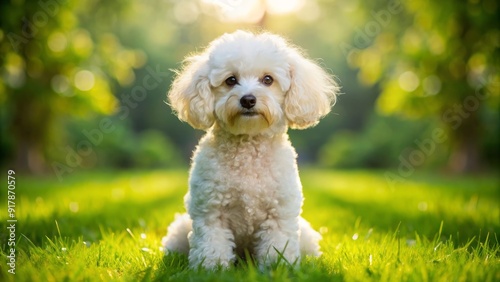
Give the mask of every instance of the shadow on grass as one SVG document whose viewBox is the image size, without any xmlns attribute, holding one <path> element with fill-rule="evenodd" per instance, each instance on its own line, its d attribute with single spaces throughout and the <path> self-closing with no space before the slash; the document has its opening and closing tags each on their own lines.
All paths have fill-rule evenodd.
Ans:
<svg viewBox="0 0 500 282">
<path fill-rule="evenodd" d="M 344 199 L 320 190 L 310 190 L 309 193 L 315 201 L 314 205 L 321 209 L 319 206 L 323 206 L 332 211 L 332 216 L 334 216 L 334 210 L 340 210 L 344 214 L 349 214 L 350 220 L 345 218 L 339 221 L 333 222 L 323 222 L 322 224 L 332 229 L 332 232 L 339 232 L 338 226 L 331 226 L 340 223 L 344 224 L 349 221 L 354 223 L 359 220 L 363 227 L 375 229 L 375 232 L 392 233 L 399 227 L 400 235 L 410 239 L 415 238 L 416 234 L 432 240 L 438 233 L 442 221 L 443 227 L 440 239 L 448 239 L 452 237 L 454 243 L 461 245 L 465 245 L 471 238 L 475 237 L 479 240 L 485 239 L 487 233 L 494 234 L 500 234 L 500 228 L 498 223 L 494 223 L 491 219 L 481 219 L 485 221 L 480 223 L 476 222 L 472 217 L 465 215 L 458 215 L 445 210 L 437 210 L 436 213 L 415 211 L 411 212 L 399 211 L 392 207 L 390 203 L 370 202 L 357 200 L 355 201 L 349 201 Z M 349 225 L 341 229 L 345 232 L 349 232 L 353 225 Z"/>
<path fill-rule="evenodd" d="M 84 241 L 97 241 L 102 239 L 102 231 L 106 231 L 110 233 L 117 232 L 122 232 L 128 228 L 132 229 L 139 228 L 145 231 L 150 231 L 151 225 L 157 225 L 157 221 L 160 216 L 152 216 L 175 206 L 178 211 L 182 206 L 182 199 L 174 196 L 160 197 L 150 201 L 142 201 L 128 200 L 124 201 L 107 203 L 104 208 L 98 210 L 86 211 L 80 211 L 77 213 L 70 213 L 66 212 L 62 213 L 55 212 L 50 216 L 41 220 L 35 220 L 29 217 L 22 219 L 19 225 L 19 232 L 23 234 L 36 245 L 41 245 L 46 238 L 52 238 L 60 235 L 63 237 L 78 238 L 82 236 Z M 174 217 L 174 212 L 166 212 L 164 218 L 160 224 L 164 226 L 163 230 L 166 232 L 167 225 Z M 151 218 L 156 220 L 151 224 Z"/>
<path fill-rule="evenodd" d="M 208 271 L 201 268 L 197 269 L 190 269 L 187 255 L 172 253 L 165 256 L 162 260 L 161 265 L 153 275 L 152 281 L 251 281 L 343 281 L 345 276 L 341 273 L 332 272 L 331 265 L 327 264 L 319 258 L 309 259 L 305 259 L 297 268 L 282 262 L 267 268 L 260 268 L 253 263 L 245 260 L 240 260 L 233 266 L 228 269 L 220 269 Z"/>
</svg>

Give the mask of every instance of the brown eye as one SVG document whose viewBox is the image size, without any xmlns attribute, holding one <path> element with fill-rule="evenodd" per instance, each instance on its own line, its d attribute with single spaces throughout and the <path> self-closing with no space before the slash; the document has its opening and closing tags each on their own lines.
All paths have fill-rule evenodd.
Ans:
<svg viewBox="0 0 500 282">
<path fill-rule="evenodd" d="M 238 82 L 235 76 L 231 76 L 225 80 L 226 85 L 231 86 L 233 86 L 237 84 Z"/>
<path fill-rule="evenodd" d="M 264 85 L 268 86 L 272 85 L 272 84 L 274 80 L 270 75 L 267 75 L 263 77 L 262 82 Z"/>
</svg>

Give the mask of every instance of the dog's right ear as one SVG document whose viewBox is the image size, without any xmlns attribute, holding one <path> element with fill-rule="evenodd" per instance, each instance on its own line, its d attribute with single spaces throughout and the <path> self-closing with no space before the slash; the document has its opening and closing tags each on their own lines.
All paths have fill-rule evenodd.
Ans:
<svg viewBox="0 0 500 282">
<path fill-rule="evenodd" d="M 300 51 L 294 48 L 289 48 L 289 55 L 290 73 L 291 81 L 290 88 L 285 97 L 284 107 L 289 126 L 294 129 L 302 129 L 314 126 L 318 123 L 320 119 L 330 112 L 332 106 L 335 102 L 338 89 L 337 85 L 333 78 L 314 61 L 305 57 Z"/>
<path fill-rule="evenodd" d="M 209 67 L 207 63 L 207 57 L 202 55 L 196 55 L 186 59 L 184 67 L 179 73 L 178 71 L 168 95 L 169 104 L 177 114 L 180 120 L 187 122 L 194 128 L 199 129 L 206 130 L 212 126 L 214 122 L 214 101 L 208 76 L 209 71 Z"/>
</svg>

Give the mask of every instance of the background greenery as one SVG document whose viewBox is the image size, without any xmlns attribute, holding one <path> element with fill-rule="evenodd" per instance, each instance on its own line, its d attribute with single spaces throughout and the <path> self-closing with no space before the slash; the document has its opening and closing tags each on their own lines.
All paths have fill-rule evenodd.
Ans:
<svg viewBox="0 0 500 282">
<path fill-rule="evenodd" d="M 281 34 L 303 48 L 336 76 L 343 90 L 332 113 L 316 127 L 305 132 L 291 131 L 292 141 L 298 149 L 301 163 L 314 163 L 329 167 L 397 168 L 418 147 L 415 141 L 432 138 L 433 129 L 442 128 L 447 140 L 421 162 L 414 161 L 418 168 L 441 168 L 457 172 L 499 168 L 499 110 L 500 100 L 499 57 L 500 31 L 496 22 L 499 10 L 496 1 L 375 1 L 255 1 L 102 1 L 31 1 L 2 1 L 0 16 L 0 65 L 2 76 L 0 84 L 1 132 L 0 143 L 2 162 L 30 172 L 66 175 L 81 168 L 115 167 L 158 167 L 186 165 L 193 147 L 201 133 L 178 121 L 164 101 L 173 73 L 185 56 L 198 51 L 219 35 L 239 29 L 267 30 Z M 100 128 L 100 122 L 110 116 L 112 130 L 103 134 L 101 139 L 87 147 L 90 137 L 84 134 Z M 160 73 L 155 85 L 138 100 L 130 97 L 141 87 L 152 69 Z M 74 165 L 67 158 L 73 154 L 80 156 Z"/>
</svg>

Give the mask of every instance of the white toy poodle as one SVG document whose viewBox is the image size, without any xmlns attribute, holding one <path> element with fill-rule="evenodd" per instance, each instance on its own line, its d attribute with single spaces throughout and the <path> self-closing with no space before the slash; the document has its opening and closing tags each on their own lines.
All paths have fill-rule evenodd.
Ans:
<svg viewBox="0 0 500 282">
<path fill-rule="evenodd" d="M 220 266 L 224 268 L 233 264 L 238 256 L 244 256 L 246 250 L 255 258 L 260 266 L 270 265 L 282 256 L 290 263 L 299 261 L 301 255 L 320 256 L 319 241 L 321 237 L 300 214 L 303 198 L 296 160 L 297 155 L 289 140 L 287 128 L 302 129 L 316 125 L 320 119 L 328 113 L 335 101 L 337 86 L 332 77 L 313 61 L 306 58 L 301 51 L 279 36 L 268 33 L 255 34 L 243 31 L 237 31 L 217 38 L 200 54 L 187 58 L 183 70 L 178 73 L 168 94 L 169 103 L 181 120 L 196 128 L 207 131 L 194 152 L 189 180 L 189 191 L 185 197 L 186 215 L 177 215 L 163 239 L 164 250 L 188 254 L 191 268 L 201 267 L 212 269 Z"/>
</svg>

